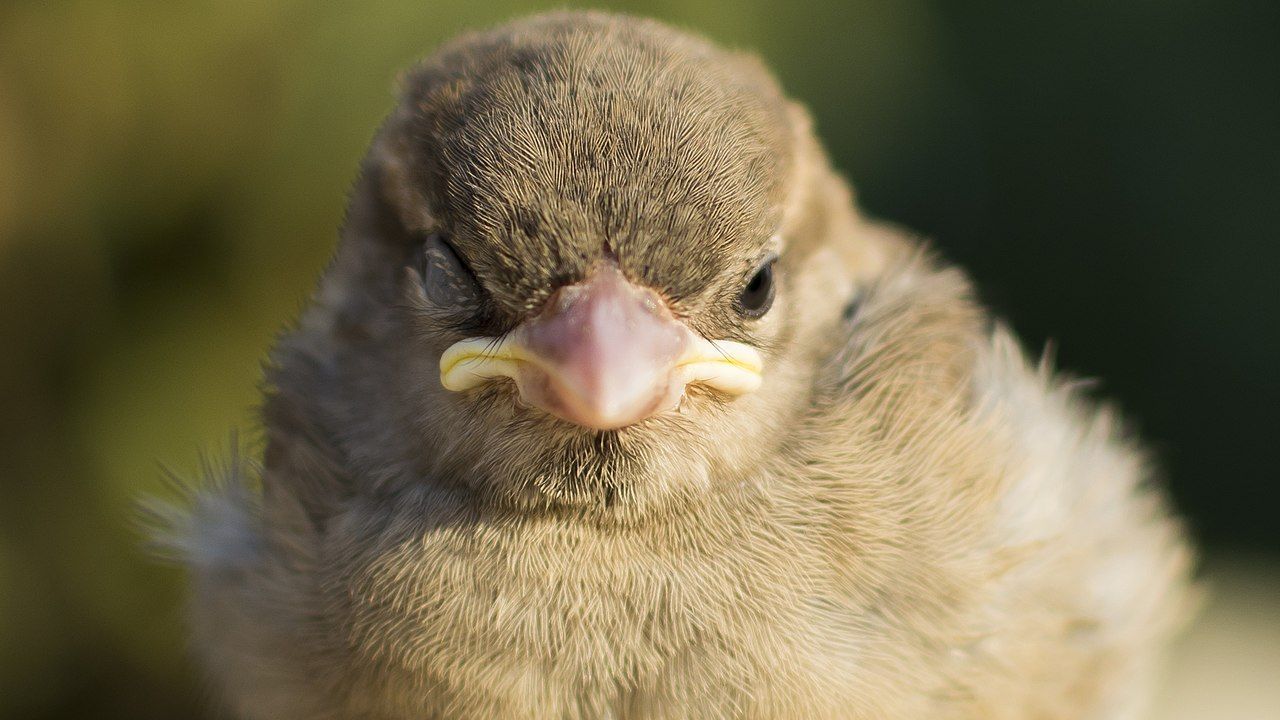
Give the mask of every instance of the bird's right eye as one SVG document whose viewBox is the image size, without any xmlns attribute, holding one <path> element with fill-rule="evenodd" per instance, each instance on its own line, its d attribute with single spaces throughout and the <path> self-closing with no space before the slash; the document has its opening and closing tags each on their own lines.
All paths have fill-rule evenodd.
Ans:
<svg viewBox="0 0 1280 720">
<path fill-rule="evenodd" d="M 438 233 L 432 233 L 418 249 L 417 268 L 422 280 L 425 293 L 429 301 L 442 308 L 467 308 L 477 306 L 481 296 L 481 290 L 473 274 L 450 244 Z"/>
</svg>

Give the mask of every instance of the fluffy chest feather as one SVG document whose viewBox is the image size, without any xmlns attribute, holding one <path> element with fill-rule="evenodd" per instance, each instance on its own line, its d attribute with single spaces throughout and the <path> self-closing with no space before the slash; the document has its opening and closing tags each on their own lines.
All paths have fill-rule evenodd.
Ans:
<svg viewBox="0 0 1280 720">
<path fill-rule="evenodd" d="M 808 519 L 771 511 L 768 493 L 744 485 L 701 508 L 660 525 L 605 531 L 576 521 L 490 516 L 467 510 L 440 495 L 423 492 L 407 494 L 391 516 L 357 507 L 338 520 L 343 546 L 330 548 L 329 575 L 324 579 L 330 615 L 343 627 L 350 667 L 403 688 L 389 697 L 430 697 L 465 716 L 543 708 L 547 717 L 600 717 L 687 705 L 690 699 L 731 708 L 768 703 L 766 685 L 791 702 L 811 694 L 820 663 L 829 666 L 835 657 L 822 658 L 817 609 L 827 606 L 831 580 L 817 575 L 823 567 Z"/>
</svg>

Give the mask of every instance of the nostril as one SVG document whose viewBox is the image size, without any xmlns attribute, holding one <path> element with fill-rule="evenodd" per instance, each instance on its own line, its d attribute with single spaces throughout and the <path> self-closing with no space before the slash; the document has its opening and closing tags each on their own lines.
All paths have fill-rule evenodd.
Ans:
<svg viewBox="0 0 1280 720">
<path fill-rule="evenodd" d="M 659 315 L 664 308 L 664 304 L 660 300 L 653 292 L 646 292 L 643 298 L 642 303 L 643 308 L 652 315 Z"/>
<path fill-rule="evenodd" d="M 555 313 L 562 313 L 570 309 L 573 304 L 574 293 L 572 288 L 562 287 L 555 292 L 547 306 L 546 312 Z"/>
</svg>

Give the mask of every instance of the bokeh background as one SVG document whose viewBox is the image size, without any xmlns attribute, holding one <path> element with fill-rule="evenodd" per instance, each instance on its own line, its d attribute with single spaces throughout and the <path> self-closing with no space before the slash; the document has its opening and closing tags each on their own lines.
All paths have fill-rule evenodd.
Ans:
<svg viewBox="0 0 1280 720">
<path fill-rule="evenodd" d="M 381 117 L 392 106 L 394 73 L 457 31 L 538 9 L 538 3 L 401 0 L 276 1 L 6 0 L 0 7 L 0 718 L 198 718 L 207 714 L 204 692 L 183 653 L 180 573 L 147 559 L 131 521 L 136 497 L 162 488 L 162 465 L 190 476 L 202 452 L 226 450 L 232 428 L 252 428 L 259 364 L 276 330 L 296 312 L 329 254 L 356 163 Z M 1206 613 L 1178 647 L 1159 718 L 1280 718 L 1280 473 L 1277 468 L 1280 392 L 1280 3 L 1237 0 L 970 0 L 832 0 L 814 3 L 654 0 L 598 5 L 655 15 L 766 56 L 792 94 L 809 105 L 837 164 L 855 181 L 864 208 L 922 231 L 949 257 L 971 269 L 987 299 L 1037 351 L 1052 340 L 1061 367 L 1099 380 L 1098 394 L 1118 400 L 1161 458 L 1173 497 L 1202 543 L 1210 597 Z"/>
</svg>

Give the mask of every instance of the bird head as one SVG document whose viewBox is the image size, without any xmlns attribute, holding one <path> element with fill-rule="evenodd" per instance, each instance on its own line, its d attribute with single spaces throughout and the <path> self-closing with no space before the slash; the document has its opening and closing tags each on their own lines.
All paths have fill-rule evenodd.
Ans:
<svg viewBox="0 0 1280 720">
<path fill-rule="evenodd" d="M 713 492 L 717 483 L 744 479 L 786 441 L 812 400 L 808 383 L 825 334 L 854 293 L 851 257 L 873 254 L 852 241 L 850 200 L 812 140 L 804 113 L 786 100 L 760 64 L 655 23 L 595 14 L 554 14 L 459 39 L 404 77 L 401 101 L 376 140 L 356 189 L 339 252 L 319 295 L 326 333 L 338 346 L 335 375 L 346 390 L 342 423 L 349 451 L 388 478 L 400 466 L 528 507 L 640 511 Z"/>
</svg>

